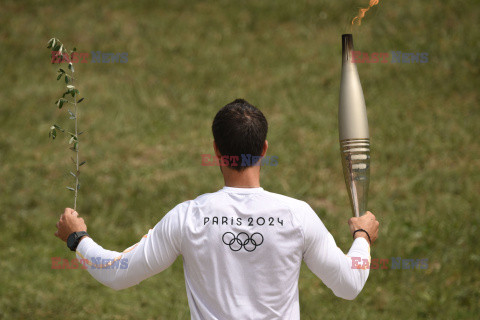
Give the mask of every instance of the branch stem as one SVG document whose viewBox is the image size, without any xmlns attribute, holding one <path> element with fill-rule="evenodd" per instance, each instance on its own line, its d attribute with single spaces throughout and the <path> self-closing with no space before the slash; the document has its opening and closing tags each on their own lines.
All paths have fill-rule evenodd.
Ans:
<svg viewBox="0 0 480 320">
<path fill-rule="evenodd" d="M 78 192 L 79 182 L 78 174 L 79 170 L 79 149 L 78 128 L 78 124 L 77 103 L 77 95 L 75 92 L 74 97 L 74 103 L 75 129 L 76 145 L 77 147 L 75 148 L 76 152 L 76 164 L 75 189 L 74 206 L 74 210 L 76 210 Z M 75 79 L 73 76 L 74 71 L 73 67 L 71 71 L 72 73 L 71 80 L 73 86 L 74 80 Z"/>
</svg>

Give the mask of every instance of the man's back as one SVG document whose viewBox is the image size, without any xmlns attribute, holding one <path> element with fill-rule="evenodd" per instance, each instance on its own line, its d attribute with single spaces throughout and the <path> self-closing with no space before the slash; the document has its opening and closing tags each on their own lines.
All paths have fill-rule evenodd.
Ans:
<svg viewBox="0 0 480 320">
<path fill-rule="evenodd" d="M 368 276 L 368 270 L 351 270 L 351 261 L 336 246 L 333 238 L 307 203 L 288 197 L 266 191 L 262 188 L 237 188 L 225 187 L 217 192 L 202 195 L 194 200 L 184 202 L 171 210 L 155 229 L 159 228 L 160 242 L 167 243 L 174 239 L 182 239 L 173 242 L 171 252 L 183 256 L 186 286 L 191 312 L 193 319 L 226 319 L 234 316 L 238 319 L 299 319 L 298 280 L 302 258 L 307 264 L 336 294 L 345 298 L 354 298 L 362 288 Z M 356 243 L 357 257 L 369 258 L 368 243 L 363 239 L 358 239 Z"/>
<path fill-rule="evenodd" d="M 233 188 L 225 187 L 218 192 L 203 195 L 192 201 L 184 203 L 178 214 L 184 214 L 184 221 L 181 251 L 183 256 L 187 290 L 192 317 L 200 319 L 205 318 L 227 319 L 233 315 L 239 319 L 257 318 L 266 319 L 280 318 L 285 319 L 294 319 L 299 317 L 298 293 L 298 280 L 304 245 L 302 227 L 305 211 L 305 204 L 300 201 L 268 192 L 260 188 Z"/>
</svg>

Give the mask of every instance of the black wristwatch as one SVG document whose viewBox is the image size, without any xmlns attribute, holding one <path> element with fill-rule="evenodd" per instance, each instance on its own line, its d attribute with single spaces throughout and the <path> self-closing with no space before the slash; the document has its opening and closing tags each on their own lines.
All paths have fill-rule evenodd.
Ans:
<svg viewBox="0 0 480 320">
<path fill-rule="evenodd" d="M 89 236 L 87 232 L 83 231 L 79 231 L 81 232 L 74 232 L 69 235 L 67 239 L 67 243 L 68 249 L 69 247 L 71 251 L 76 251 L 78 245 L 80 240 L 83 236 Z"/>
</svg>

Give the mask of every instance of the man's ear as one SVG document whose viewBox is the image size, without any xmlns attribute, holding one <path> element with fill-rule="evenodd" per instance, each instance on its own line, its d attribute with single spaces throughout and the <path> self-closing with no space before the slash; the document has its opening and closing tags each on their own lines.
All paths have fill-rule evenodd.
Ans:
<svg viewBox="0 0 480 320">
<path fill-rule="evenodd" d="M 261 157 L 264 157 L 267 151 L 268 147 L 268 142 L 269 141 L 265 140 L 262 152 Z"/>
<path fill-rule="evenodd" d="M 222 156 L 217 146 L 216 145 L 215 141 L 213 141 L 213 146 L 215 154 L 219 159 L 221 156 Z"/>
</svg>

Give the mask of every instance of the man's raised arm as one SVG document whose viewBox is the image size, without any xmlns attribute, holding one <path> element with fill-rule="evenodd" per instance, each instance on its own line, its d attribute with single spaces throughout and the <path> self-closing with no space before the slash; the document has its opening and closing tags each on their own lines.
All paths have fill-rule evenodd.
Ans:
<svg viewBox="0 0 480 320">
<path fill-rule="evenodd" d="M 93 277 L 103 284 L 116 290 L 124 289 L 137 284 L 146 279 L 168 268 L 175 260 L 180 253 L 182 221 L 179 212 L 186 204 L 180 204 L 173 209 L 152 229 L 136 244 L 128 248 L 121 253 L 104 249 L 88 236 L 83 236 L 76 250 L 77 258 Z M 86 226 L 84 222 L 73 209 L 67 208 L 57 224 L 58 231 L 54 234 L 65 242 L 73 232 L 86 231 Z"/>
<path fill-rule="evenodd" d="M 363 268 L 363 262 L 367 261 L 370 262 L 370 240 L 372 243 L 376 240 L 378 233 L 378 222 L 373 214 L 369 212 L 363 216 L 356 218 L 350 218 L 349 223 L 352 234 L 357 230 L 365 230 L 355 232 L 355 239 L 347 255 L 344 254 L 337 246 L 333 237 L 312 209 L 308 207 L 309 209 L 304 221 L 305 243 L 304 260 L 311 271 L 321 279 L 325 285 L 331 289 L 335 295 L 344 299 L 351 300 L 355 299 L 362 289 L 369 275 L 369 268 Z"/>
</svg>

